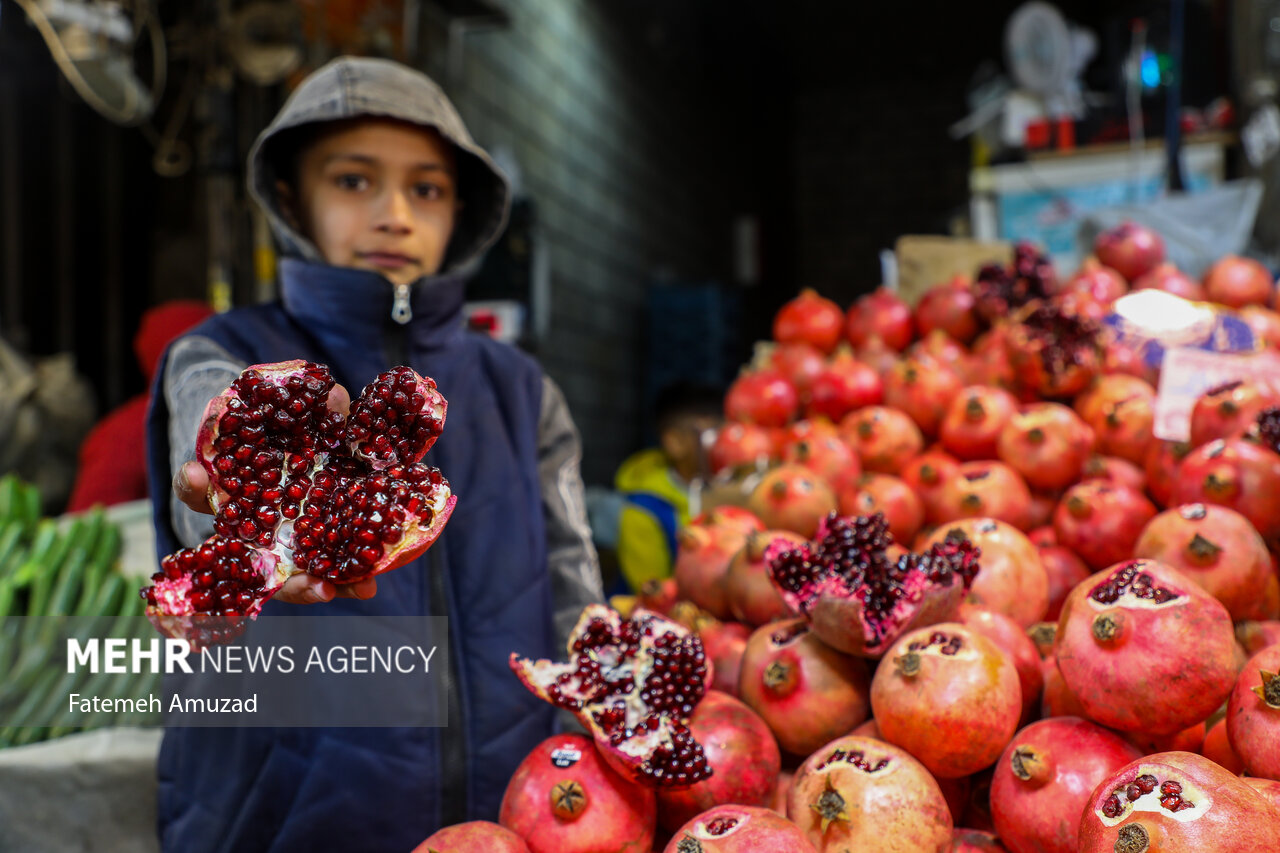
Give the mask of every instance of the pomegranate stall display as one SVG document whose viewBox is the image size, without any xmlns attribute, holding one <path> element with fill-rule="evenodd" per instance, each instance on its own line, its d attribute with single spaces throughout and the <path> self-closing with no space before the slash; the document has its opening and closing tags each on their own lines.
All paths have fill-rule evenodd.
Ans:
<svg viewBox="0 0 1280 853">
<path fill-rule="evenodd" d="M 235 640 L 291 575 L 303 572 L 346 585 L 407 564 L 427 550 L 441 533 L 457 501 L 440 471 L 419 461 L 443 431 L 447 407 L 434 382 L 403 366 L 378 375 L 343 412 L 340 392 L 327 366 L 297 360 L 247 367 L 227 390 L 209 402 L 197 438 L 197 457 L 210 476 L 215 534 L 198 547 L 183 549 L 165 558 L 143 594 L 149 619 L 167 636 L 188 639 L 193 649 Z"/>
</svg>

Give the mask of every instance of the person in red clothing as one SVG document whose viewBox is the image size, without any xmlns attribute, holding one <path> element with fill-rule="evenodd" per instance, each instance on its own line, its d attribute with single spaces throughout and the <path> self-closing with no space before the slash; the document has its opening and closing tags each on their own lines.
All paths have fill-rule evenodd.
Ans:
<svg viewBox="0 0 1280 853">
<path fill-rule="evenodd" d="M 148 497 L 146 457 L 145 421 L 150 399 L 150 392 L 143 392 L 131 398 L 103 417 L 88 434 L 80 447 L 78 471 L 66 512 L 78 512 L 99 504 L 107 506 Z M 135 354 L 149 387 L 160 358 L 169 343 L 213 314 L 212 309 L 204 303 L 192 300 L 172 300 L 153 307 L 144 312 L 133 342 Z"/>
</svg>

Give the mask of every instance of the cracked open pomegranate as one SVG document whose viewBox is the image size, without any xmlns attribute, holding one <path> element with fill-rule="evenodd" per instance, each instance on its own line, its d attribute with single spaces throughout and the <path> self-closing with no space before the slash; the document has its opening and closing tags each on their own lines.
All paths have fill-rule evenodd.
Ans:
<svg viewBox="0 0 1280 853">
<path fill-rule="evenodd" d="M 573 712 L 592 735 L 604 758 L 622 775 L 652 787 L 687 787 L 712 775 L 703 749 L 688 728 L 688 720 L 714 677 L 700 637 L 676 623 L 646 610 L 636 609 L 628 620 L 604 605 L 586 606 L 568 641 L 568 663 L 521 658 L 513 652 L 509 666 L 530 691 L 559 708 Z"/>
<path fill-rule="evenodd" d="M 945 541 L 932 546 L 922 554 L 909 553 L 891 559 L 888 550 L 893 542 L 882 514 L 865 517 L 843 517 L 832 514 L 823 521 L 813 542 L 798 547 L 786 542 L 774 542 L 766 552 L 770 577 L 788 604 L 809 620 L 817 637 L 833 647 L 850 654 L 873 658 L 881 656 L 904 631 L 952 618 L 977 573 L 979 550 L 968 541 Z"/>
<path fill-rule="evenodd" d="M 197 439 L 197 456 L 210 477 L 215 534 L 199 546 L 170 554 L 142 593 L 150 620 L 167 636 L 189 639 L 193 649 L 236 639 L 289 576 L 303 571 L 341 584 L 352 583 L 406 564 L 424 552 L 441 533 L 457 501 L 440 471 L 419 461 L 441 434 L 448 405 L 432 381 L 403 366 L 390 369 L 367 385 L 345 413 L 328 408 L 335 382 L 326 366 L 297 360 L 247 367 L 228 389 L 208 403 Z"/>
</svg>

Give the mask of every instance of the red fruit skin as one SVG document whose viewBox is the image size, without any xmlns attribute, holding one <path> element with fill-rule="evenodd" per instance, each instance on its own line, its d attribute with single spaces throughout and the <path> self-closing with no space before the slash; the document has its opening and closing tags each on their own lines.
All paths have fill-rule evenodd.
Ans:
<svg viewBox="0 0 1280 853">
<path fill-rule="evenodd" d="M 1048 577 L 1040 560 L 1038 550 L 1025 535 L 1011 525 L 996 519 L 982 518 L 960 520 L 940 525 L 924 543 L 925 549 L 944 540 L 950 535 L 961 534 L 981 550 L 979 561 L 980 568 L 966 599 L 971 605 L 1005 615 L 1025 629 L 1044 618 L 1049 598 Z"/>
<path fill-rule="evenodd" d="M 731 696 L 736 696 L 739 679 L 741 662 L 750 628 L 739 623 L 712 621 L 698 626 L 697 631 L 703 642 L 706 657 L 713 664 L 713 674 L 711 688 Z"/>
<path fill-rule="evenodd" d="M 1216 763 L 1234 775 L 1242 775 L 1246 769 L 1243 761 L 1232 747 L 1228 735 L 1225 717 L 1210 727 L 1205 736 L 1201 751 L 1203 756 Z"/>
<path fill-rule="evenodd" d="M 778 344 L 769 356 L 769 364 L 786 378 L 796 389 L 802 404 L 807 403 L 812 382 L 826 367 L 826 358 L 822 352 L 806 343 L 797 342 L 786 344 Z"/>
<path fill-rule="evenodd" d="M 827 484 L 808 469 L 797 465 L 781 465 L 765 475 L 748 498 L 748 508 L 767 528 L 788 530 L 812 539 L 821 520 L 837 508 L 837 496 Z"/>
<path fill-rule="evenodd" d="M 1235 640 L 1230 616 L 1222 605 L 1183 574 L 1167 566 L 1146 560 L 1124 562 L 1092 576 L 1073 591 L 1062 608 L 1055 647 L 1058 665 L 1068 688 L 1078 697 L 1089 718 L 1108 727 L 1149 736 L 1172 735 L 1208 717 L 1230 694 L 1237 669 Z M 1165 589 L 1174 597 L 1159 604 L 1126 591 L 1110 603 L 1092 596 L 1105 599 L 1109 581 L 1134 572 L 1150 577 L 1152 589 Z"/>
<path fill-rule="evenodd" d="M 1192 408 L 1190 426 L 1190 444 L 1194 448 L 1214 440 L 1239 437 L 1253 425 L 1261 411 L 1280 402 L 1274 389 L 1270 387 L 1251 382 L 1240 382 L 1223 385 L 1208 390 L 1197 398 Z"/>
<path fill-rule="evenodd" d="M 1119 457 L 1099 455 L 1095 453 L 1086 461 L 1081 480 L 1104 480 L 1116 485 L 1125 486 L 1140 492 L 1146 492 L 1146 475 L 1144 469 L 1132 462 Z"/>
<path fill-rule="evenodd" d="M 869 365 L 856 359 L 848 348 L 842 346 L 811 382 L 805 412 L 808 418 L 826 418 L 837 423 L 849 413 L 865 407 L 879 405 L 884 400 L 884 384 L 880 375 Z"/>
<path fill-rule="evenodd" d="M 1075 717 L 1088 718 L 1085 707 L 1067 685 L 1061 674 L 1055 655 L 1051 655 L 1042 661 L 1042 668 L 1045 684 L 1041 710 L 1041 717 Z"/>
<path fill-rule="evenodd" d="M 745 370 L 729 387 L 725 400 L 725 415 L 728 420 L 755 424 L 765 427 L 782 427 L 795 417 L 799 409 L 799 397 L 795 386 L 776 369 Z"/>
<path fill-rule="evenodd" d="M 779 815 L 786 817 L 787 803 L 791 788 L 794 774 L 790 771 L 782 770 L 778 775 L 777 783 L 771 798 L 769 807 Z"/>
<path fill-rule="evenodd" d="M 838 510 L 841 515 L 870 516 L 877 512 L 883 512 L 893 538 L 899 542 L 911 542 L 924 523 L 925 511 L 922 501 L 904 480 L 888 474 L 865 473 L 856 482 L 840 491 Z"/>
<path fill-rule="evenodd" d="M 974 461 L 961 464 L 956 475 L 945 485 L 940 501 L 938 522 L 944 524 L 964 518 L 995 518 L 1006 522 L 1021 530 L 1029 529 L 1031 493 L 1023 477 L 1004 463 L 995 461 Z"/>
<path fill-rule="evenodd" d="M 953 825 L 950 810 L 937 782 L 920 762 L 902 749 L 882 741 L 850 736 L 837 739 L 819 748 L 797 770 L 788 802 L 788 813 L 820 853 L 838 853 L 842 851 L 894 851 L 898 853 L 941 853 L 949 848 Z"/>
<path fill-rule="evenodd" d="M 1280 313 L 1257 305 L 1246 305 L 1237 312 L 1240 318 L 1249 326 L 1257 340 L 1272 348 L 1280 347 Z"/>
<path fill-rule="evenodd" d="M 1165 249 L 1163 241 L 1159 234 L 1148 227 L 1131 222 L 1126 222 L 1100 233 L 1095 237 L 1094 251 L 1098 261 L 1116 271 L 1128 281 L 1133 281 L 1154 269 L 1164 261 Z"/>
<path fill-rule="evenodd" d="M 932 357 L 922 354 L 902 361 L 890 371 L 884 382 L 884 401 L 886 405 L 906 412 L 918 425 L 925 437 L 937 436 L 941 422 L 949 404 L 960 392 L 964 384 L 958 373 L 950 366 Z"/>
<path fill-rule="evenodd" d="M 957 276 L 947 282 L 935 286 L 926 291 L 917 304 L 915 314 L 916 324 L 922 337 L 927 336 L 939 329 L 962 344 L 967 344 L 975 338 L 980 328 L 975 310 L 975 299 L 970 288 L 970 282 L 967 276 Z"/>
<path fill-rule="evenodd" d="M 729 695 L 713 690 L 708 692 L 695 709 L 689 723 L 694 736 L 703 746 L 713 775 L 685 789 L 658 791 L 658 821 L 664 829 L 674 831 L 704 811 L 718 805 L 733 804 L 768 807 L 774 794 L 781 765 L 781 756 L 775 739 L 765 722 L 745 704 Z"/>
<path fill-rule="evenodd" d="M 1249 621 L 1238 623 L 1236 627 L 1236 636 L 1246 654 L 1252 655 L 1269 646 L 1280 643 L 1280 621 L 1272 620 L 1259 621 Z"/>
<path fill-rule="evenodd" d="M 840 435 L 858 454 L 864 470 L 896 475 L 910 459 L 921 453 L 924 446 L 923 434 L 907 413 L 890 407 L 871 406 L 850 413 L 839 424 Z"/>
<path fill-rule="evenodd" d="M 782 458 L 783 464 L 793 464 L 808 468 L 837 492 L 856 481 L 862 472 L 860 459 L 838 434 L 825 434 L 792 441 L 783 450 Z"/>
<path fill-rule="evenodd" d="M 750 636 L 743 659 L 739 685 L 739 697 L 765 720 L 783 750 L 794 755 L 806 756 L 823 744 L 846 733 L 867 718 L 870 710 L 869 697 L 870 678 L 865 662 L 840 653 L 822 643 L 813 635 L 803 618 L 763 625 Z"/>
<path fill-rule="evenodd" d="M 1255 778 L 1257 777 L 1246 777 L 1242 780 L 1259 793 L 1280 813 L 1280 783 L 1274 780 Z"/>
<path fill-rule="evenodd" d="M 699 850 L 705 853 L 748 853 L 767 850 L 782 853 L 815 853 L 812 845 L 806 840 L 802 831 L 791 822 L 769 809 L 742 805 L 722 805 L 702 813 L 676 831 L 663 853 L 684 853 L 688 850 Z M 691 846 L 695 840 L 698 846 Z"/>
<path fill-rule="evenodd" d="M 1156 515 L 1156 508 L 1140 492 L 1104 481 L 1093 480 L 1080 483 L 1067 491 L 1054 514 L 1053 523 L 1059 542 L 1077 554 L 1095 571 L 1132 557 L 1134 545 L 1147 522 Z"/>
<path fill-rule="evenodd" d="M 1032 719 L 1040 706 L 1044 683 L 1040 656 L 1034 644 L 1020 625 L 1005 615 L 964 604 L 960 612 L 959 621 L 971 630 L 984 636 L 999 648 L 1014 665 L 1017 672 L 1022 698 L 1022 713 L 1020 720 L 1024 722 Z"/>
<path fill-rule="evenodd" d="M 1280 541 L 1280 502 L 1275 497 L 1280 494 L 1280 455 L 1246 439 L 1227 439 L 1210 442 L 1191 451 L 1178 467 L 1170 499 L 1172 505 L 1202 502 L 1226 506 L 1238 512 L 1249 520 L 1270 546 Z"/>
<path fill-rule="evenodd" d="M 767 429 L 754 424 L 740 423 L 727 423 L 719 431 L 716 439 L 708 453 L 710 463 L 713 473 L 741 467 L 755 468 L 767 463 L 775 454 L 774 443 Z"/>
<path fill-rule="evenodd" d="M 1272 303 L 1274 282 L 1270 273 L 1264 265 L 1252 259 L 1229 254 L 1221 258 L 1206 271 L 1204 279 L 1205 294 L 1209 300 L 1237 309 L 1250 304 L 1267 306 Z"/>
<path fill-rule="evenodd" d="M 856 300 L 850 308 L 846 320 L 846 336 L 854 348 L 860 348 L 873 336 L 879 337 L 890 349 L 900 352 L 910 344 L 915 335 L 915 324 L 910 307 L 892 292 L 884 288 L 880 288 L 873 292 Z"/>
<path fill-rule="evenodd" d="M 1098 320 L 1111 313 L 1114 302 L 1129 291 L 1128 285 L 1119 273 L 1101 264 L 1094 258 L 1086 258 L 1080 269 L 1053 297 L 1052 301 L 1065 311 Z"/>
<path fill-rule="evenodd" d="M 844 313 L 836 303 L 819 295 L 816 291 L 806 288 L 799 295 L 782 306 L 775 316 L 773 324 L 773 335 L 775 340 L 783 344 L 804 343 L 814 347 L 825 354 L 831 352 L 843 337 Z"/>
<path fill-rule="evenodd" d="M 1152 736 L 1136 732 L 1122 732 L 1122 737 L 1144 755 L 1151 755 L 1164 752 L 1179 751 L 1202 753 L 1206 733 L 1204 722 L 1200 721 L 1192 724 L 1186 728 L 1171 735 Z"/>
<path fill-rule="evenodd" d="M 1039 554 L 1048 582 L 1048 603 L 1044 619 L 1056 621 L 1067 596 L 1076 585 L 1088 578 L 1091 573 L 1088 566 L 1068 548 L 1058 545 L 1039 546 Z"/>
<path fill-rule="evenodd" d="M 1048 490 L 1064 489 L 1079 479 L 1094 446 L 1094 432 L 1069 407 L 1055 403 L 1041 403 L 1028 406 L 1012 417 L 1001 431 L 997 444 L 998 458 L 1021 475 L 1032 489 Z"/>
<path fill-rule="evenodd" d="M 1132 283 L 1132 290 L 1157 289 L 1193 301 L 1205 301 L 1206 295 L 1203 287 L 1200 283 L 1181 272 L 1171 263 L 1165 262 L 1145 273 Z"/>
<path fill-rule="evenodd" d="M 1075 853 L 1079 843 L 1080 816 L 1096 787 L 1122 767 L 1142 757 L 1139 751 L 1112 732 L 1078 717 L 1057 717 L 1036 722 L 1017 733 L 995 765 L 991 786 L 991 810 L 997 834 L 1012 853 Z"/>
<path fill-rule="evenodd" d="M 521 837 L 498 824 L 487 821 L 472 821 L 443 828 L 425 839 L 412 853 L 471 853 L 482 850 L 488 853 L 529 853 L 529 848 Z"/>
<path fill-rule="evenodd" d="M 926 522 L 936 519 L 939 498 L 947 480 L 958 472 L 959 462 L 948 453 L 939 449 L 931 449 L 908 461 L 900 473 L 902 479 L 920 499 L 925 511 Z"/>
<path fill-rule="evenodd" d="M 1158 560 L 1179 570 L 1224 604 L 1234 621 L 1275 619 L 1280 616 L 1280 586 L 1266 544 L 1247 519 L 1229 508 L 1203 504 L 1190 504 L 1168 510 L 1156 516 L 1145 526 L 1134 547 L 1134 557 Z"/>
<path fill-rule="evenodd" d="M 732 557 L 725 579 L 725 591 L 730 611 L 734 619 L 753 627 L 796 615 L 789 608 L 768 577 L 764 557 L 765 549 L 774 541 L 781 538 L 799 545 L 807 541 L 803 536 L 788 531 L 767 530 L 750 534 L 744 546 Z"/>
<path fill-rule="evenodd" d="M 948 853 L 1007 853 L 1007 848 L 1001 844 L 997 836 L 988 832 L 971 829 L 955 829 L 953 836 L 952 844 Z"/>
<path fill-rule="evenodd" d="M 1147 492 L 1158 506 L 1167 507 L 1171 505 L 1175 479 L 1182 461 L 1191 451 L 1190 445 L 1183 442 L 1153 440 L 1149 446 L 1144 465 L 1147 481 Z"/>
<path fill-rule="evenodd" d="M 1109 853 L 1133 851 L 1195 851 L 1199 853 L 1262 853 L 1276 850 L 1275 822 L 1280 816 L 1272 805 L 1248 784 L 1202 756 L 1184 752 L 1167 752 L 1141 758 L 1108 777 L 1094 790 L 1081 817 L 1079 853 Z M 1172 814 L 1158 804 L 1159 790 L 1138 801 L 1137 808 L 1126 802 L 1116 818 L 1109 817 L 1102 811 L 1108 798 L 1146 773 L 1155 777 L 1158 783 L 1177 781 L 1182 789 L 1181 796 L 1198 807 Z"/>
<path fill-rule="evenodd" d="M 966 387 L 952 399 L 939 428 L 939 440 L 947 451 L 962 460 L 996 459 L 999 437 L 1005 426 L 1017 412 L 1017 402 L 1011 394 L 999 388 L 979 385 Z"/>
<path fill-rule="evenodd" d="M 1064 399 L 1074 397 L 1083 391 L 1101 373 L 1103 354 L 1102 347 L 1096 344 L 1076 348 L 1070 361 L 1051 371 L 1043 358 L 1046 348 L 1044 340 L 1034 335 L 1029 327 L 1020 323 L 1014 323 L 1006 334 L 1007 357 L 1020 390 L 1029 395 L 1050 399 Z"/>
<path fill-rule="evenodd" d="M 1061 498 L 1061 491 L 1056 490 L 1048 492 L 1034 491 L 1030 492 L 1030 500 L 1028 505 L 1027 524 L 1028 531 L 1045 527 L 1051 524 L 1053 512 Z"/>
<path fill-rule="evenodd" d="M 1117 456 L 1139 465 L 1144 463 L 1151 443 L 1156 391 L 1149 383 L 1137 377 L 1124 374 L 1110 374 L 1098 378 L 1074 403 L 1073 407 L 1085 423 L 1094 430 L 1098 452 L 1107 455 Z"/>
<path fill-rule="evenodd" d="M 611 769 L 597 751 L 591 739 L 578 733 L 550 737 L 532 751 L 517 768 L 505 792 L 498 823 L 522 837 L 533 853 L 649 853 L 653 842 L 656 819 L 656 798 L 653 790 L 625 779 Z M 586 798 L 585 808 L 570 821 L 557 816 L 552 807 L 552 792 L 556 784 L 576 781 Z M 555 761 L 570 765 L 560 768 Z"/>
<path fill-rule="evenodd" d="M 724 585 L 724 578 L 732 558 L 746 544 L 747 534 L 731 525 L 717 523 L 714 514 L 709 523 L 690 523 L 680 530 L 677 536 L 677 553 L 673 571 L 679 597 L 692 602 L 719 620 L 731 617 Z"/>
<path fill-rule="evenodd" d="M 1280 670 L 1280 646 L 1271 646 L 1255 654 L 1248 662 L 1234 685 L 1228 704 L 1226 719 L 1229 742 L 1251 775 L 1280 781 L 1280 678 L 1275 677 Z"/>
<path fill-rule="evenodd" d="M 1023 709 L 1017 669 L 992 641 L 958 623 L 942 623 L 907 633 L 889 650 L 872 680 L 871 699 L 874 716 L 885 740 L 906 750 L 939 778 L 955 778 L 972 774 L 992 764 L 1015 733 Z M 939 651 L 958 637 L 959 650 L 948 655 Z M 942 644 L 929 644 L 938 637 L 945 638 Z"/>
<path fill-rule="evenodd" d="M 888 345 L 877 335 L 873 335 L 862 345 L 855 349 L 857 359 L 870 367 L 883 379 L 897 362 L 902 358 L 901 353 Z"/>
</svg>

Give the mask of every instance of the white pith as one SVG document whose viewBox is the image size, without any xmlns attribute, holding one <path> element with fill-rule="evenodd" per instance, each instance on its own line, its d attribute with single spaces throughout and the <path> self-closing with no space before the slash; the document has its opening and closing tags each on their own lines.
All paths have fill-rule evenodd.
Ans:
<svg viewBox="0 0 1280 853">
<path fill-rule="evenodd" d="M 1135 813 L 1141 812 L 1156 813 L 1167 819 L 1185 823 L 1198 819 L 1212 808 L 1213 800 L 1209 793 L 1183 780 L 1177 780 L 1183 789 L 1179 796 L 1193 803 L 1193 808 L 1173 812 L 1160 805 L 1160 801 L 1165 795 L 1160 792 L 1160 784 L 1168 780 L 1166 767 L 1140 767 L 1133 778 L 1146 774 L 1154 776 L 1158 781 L 1155 790 L 1130 803 L 1124 795 L 1124 786 L 1113 787 L 1107 796 L 1113 793 L 1121 800 L 1123 808 L 1120 814 L 1114 818 L 1108 817 L 1102 810 L 1101 802 L 1094 810 L 1097 818 L 1107 827 L 1112 827 L 1122 822 Z"/>
</svg>

